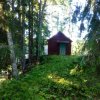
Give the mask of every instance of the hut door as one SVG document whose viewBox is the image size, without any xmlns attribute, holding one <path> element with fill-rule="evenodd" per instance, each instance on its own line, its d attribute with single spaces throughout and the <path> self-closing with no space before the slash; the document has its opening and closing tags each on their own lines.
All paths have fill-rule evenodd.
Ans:
<svg viewBox="0 0 100 100">
<path fill-rule="evenodd" d="M 60 53 L 59 51 L 60 55 L 65 55 L 66 53 L 66 44 L 64 43 L 60 43 L 60 49 L 59 47 L 60 51 L 59 49 Z"/>
</svg>

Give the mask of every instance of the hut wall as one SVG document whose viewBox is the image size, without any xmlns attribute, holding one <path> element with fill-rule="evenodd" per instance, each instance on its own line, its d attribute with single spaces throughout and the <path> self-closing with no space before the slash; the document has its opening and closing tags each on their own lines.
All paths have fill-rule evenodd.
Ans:
<svg viewBox="0 0 100 100">
<path fill-rule="evenodd" d="M 48 41 L 48 54 L 51 55 L 58 55 L 59 53 L 58 43 L 53 39 L 52 39 Z"/>
</svg>

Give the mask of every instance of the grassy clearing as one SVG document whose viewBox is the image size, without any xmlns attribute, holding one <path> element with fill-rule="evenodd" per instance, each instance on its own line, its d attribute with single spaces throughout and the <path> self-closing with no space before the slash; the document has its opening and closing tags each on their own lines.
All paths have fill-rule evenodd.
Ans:
<svg viewBox="0 0 100 100">
<path fill-rule="evenodd" d="M 82 65 L 82 67 L 78 67 L 79 62 L 80 64 L 80 59 L 79 57 L 71 56 L 49 56 L 50 57 L 46 57 L 44 61 L 41 65 L 38 65 L 34 68 L 28 73 L 24 76 L 20 76 L 20 79 L 16 81 L 17 80 L 5 81 L 0 87 L 0 100 L 95 100 L 95 99 L 99 100 L 100 90 L 100 84 L 99 77 L 95 77 L 94 74 L 94 68 L 92 71 L 92 68 L 88 68 L 88 70 L 83 70 L 86 69 L 86 65 L 84 69 Z"/>
</svg>

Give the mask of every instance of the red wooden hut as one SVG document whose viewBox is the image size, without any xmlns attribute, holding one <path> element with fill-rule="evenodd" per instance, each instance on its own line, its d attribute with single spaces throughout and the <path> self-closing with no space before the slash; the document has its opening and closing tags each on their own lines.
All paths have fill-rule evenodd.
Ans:
<svg viewBox="0 0 100 100">
<path fill-rule="evenodd" d="M 63 33 L 59 31 L 57 34 L 48 40 L 48 55 L 71 55 L 71 41 L 72 43 L 71 39 L 70 39 L 63 34 Z"/>
</svg>

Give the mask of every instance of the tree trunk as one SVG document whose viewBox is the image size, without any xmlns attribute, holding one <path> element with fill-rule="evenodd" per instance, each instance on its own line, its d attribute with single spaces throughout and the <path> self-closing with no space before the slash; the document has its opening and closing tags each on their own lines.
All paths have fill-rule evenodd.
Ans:
<svg viewBox="0 0 100 100">
<path fill-rule="evenodd" d="M 29 63 L 32 64 L 33 60 L 32 62 L 33 58 L 33 0 L 29 2 L 29 19 L 28 17 L 29 21 Z"/>
<path fill-rule="evenodd" d="M 25 38 L 24 40 L 25 36 L 25 30 L 24 23 L 25 17 L 24 12 L 25 14 L 25 9 L 24 4 L 23 6 L 21 0 L 17 0 L 19 13 L 18 14 L 18 18 L 20 25 L 20 30 L 19 28 L 20 35 L 20 39 L 19 44 L 20 42 L 21 55 L 21 59 L 20 59 L 22 67 L 22 71 L 24 72 L 25 68 L 25 42 L 24 44 L 25 40 L 24 42 Z M 21 7 L 22 7 L 23 8 L 21 8 Z M 21 10 L 22 9 L 22 12 Z"/>
<path fill-rule="evenodd" d="M 12 64 L 12 73 L 13 77 L 17 79 L 18 77 L 18 71 L 17 67 L 15 54 L 13 44 L 12 35 L 8 30 L 7 35 L 8 43 L 10 51 L 10 56 Z"/>
<path fill-rule="evenodd" d="M 26 68 L 25 59 L 25 7 L 26 6 L 22 5 L 22 34 L 21 38 L 22 44 L 21 42 L 22 50 L 22 70 L 24 74 Z"/>
<path fill-rule="evenodd" d="M 13 77 L 17 79 L 18 77 L 18 71 L 17 67 L 15 54 L 14 47 L 13 43 L 12 34 L 10 31 L 12 31 L 12 29 L 9 31 L 9 27 L 7 27 L 7 35 L 8 43 L 10 51 L 10 55 L 12 66 L 12 73 Z M 12 0 L 12 5 L 11 3 L 12 11 L 12 26 L 14 22 L 13 18 L 14 8 L 14 0 Z"/>
<path fill-rule="evenodd" d="M 47 0 L 45 0 L 43 6 L 42 4 L 42 0 L 40 0 L 39 3 L 39 9 L 38 20 L 39 26 L 39 30 L 37 34 L 37 40 L 36 38 L 37 44 L 37 50 L 36 48 L 37 51 L 36 52 L 37 60 L 39 60 L 39 57 L 42 55 L 41 52 L 43 44 L 42 43 L 42 29 L 43 21 L 44 9 L 46 5 Z"/>
</svg>

